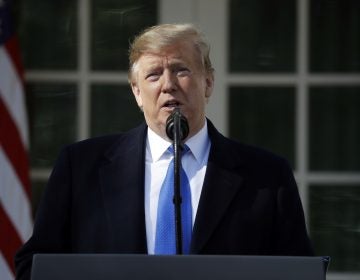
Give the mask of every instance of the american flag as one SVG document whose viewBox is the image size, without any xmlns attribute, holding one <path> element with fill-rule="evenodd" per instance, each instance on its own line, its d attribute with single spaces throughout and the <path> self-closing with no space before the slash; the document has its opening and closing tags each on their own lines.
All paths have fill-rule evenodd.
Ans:
<svg viewBox="0 0 360 280">
<path fill-rule="evenodd" d="M 27 154 L 28 144 L 28 138 L 27 117 L 25 107 L 25 100 L 23 82 L 23 73 L 20 60 L 17 40 L 15 36 L 11 17 L 12 5 L 12 0 L 0 0 L 0 280 L 15 279 L 14 255 L 21 245 L 29 238 L 32 228 L 31 205 L 31 194 L 29 176 L 29 171 Z"/>
</svg>

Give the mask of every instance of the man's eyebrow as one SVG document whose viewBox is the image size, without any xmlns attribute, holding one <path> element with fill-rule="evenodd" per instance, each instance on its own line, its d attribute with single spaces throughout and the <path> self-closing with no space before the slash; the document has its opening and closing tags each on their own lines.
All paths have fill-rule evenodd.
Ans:
<svg viewBox="0 0 360 280">
<path fill-rule="evenodd" d="M 177 67 L 182 66 L 180 67 L 188 66 L 186 65 L 188 64 L 183 61 L 174 61 L 169 63 L 170 67 Z"/>
<path fill-rule="evenodd" d="M 158 63 L 151 63 L 147 64 L 144 68 L 144 71 L 149 72 L 147 71 L 152 71 L 157 70 L 163 67 L 161 66 L 163 65 L 159 65 Z"/>
</svg>

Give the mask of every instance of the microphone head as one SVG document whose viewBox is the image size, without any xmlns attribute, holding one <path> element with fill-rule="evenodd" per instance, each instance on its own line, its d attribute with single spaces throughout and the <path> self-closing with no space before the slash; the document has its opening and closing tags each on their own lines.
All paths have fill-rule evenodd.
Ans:
<svg viewBox="0 0 360 280">
<path fill-rule="evenodd" d="M 169 138 L 169 139 L 174 140 L 174 128 L 175 118 L 179 118 L 180 124 L 180 137 L 181 141 L 185 139 L 188 136 L 189 132 L 189 127 L 188 122 L 185 116 L 182 115 L 179 108 L 175 108 L 171 114 L 168 118 L 166 122 L 166 133 Z"/>
</svg>

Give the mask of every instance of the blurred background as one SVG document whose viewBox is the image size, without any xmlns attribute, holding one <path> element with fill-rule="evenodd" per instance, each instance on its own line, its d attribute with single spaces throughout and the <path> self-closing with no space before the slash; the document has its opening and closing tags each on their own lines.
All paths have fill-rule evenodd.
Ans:
<svg viewBox="0 0 360 280">
<path fill-rule="evenodd" d="M 206 114 L 224 134 L 246 143 L 262 146 L 286 157 L 292 164 L 302 198 L 309 230 L 317 255 L 328 255 L 332 257 L 328 279 L 360 279 L 360 0 L 354 0 L 157 0 L 69 0 L 57 1 L 27 0 L 15 2 L 16 23 L 25 73 L 26 97 L 30 134 L 30 155 L 33 208 L 35 214 L 40 197 L 60 148 L 64 145 L 85 138 L 124 131 L 140 123 L 144 119 L 136 105 L 127 82 L 127 51 L 129 42 L 143 27 L 166 22 L 192 22 L 202 29 L 211 45 L 211 57 L 216 71 L 215 89 Z"/>
</svg>

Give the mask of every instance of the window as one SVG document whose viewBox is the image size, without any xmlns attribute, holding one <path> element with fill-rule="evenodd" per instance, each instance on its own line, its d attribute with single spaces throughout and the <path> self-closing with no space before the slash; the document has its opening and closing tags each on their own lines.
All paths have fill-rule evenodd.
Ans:
<svg viewBox="0 0 360 280">
<path fill-rule="evenodd" d="M 30 153 L 34 211 L 35 211 L 42 191 L 57 156 L 62 146 L 88 137 L 123 131 L 138 124 L 144 119 L 136 104 L 127 81 L 127 52 L 130 39 L 145 27 L 156 24 L 158 20 L 158 5 L 156 0 L 130 0 L 126 1 L 108 0 L 48 1 L 32 0 L 19 3 L 17 7 L 19 15 L 19 33 L 26 76 L 27 101 L 30 125 Z"/>
<path fill-rule="evenodd" d="M 331 255 L 330 276 L 334 279 L 354 279 L 360 275 L 359 261 L 360 225 L 359 213 L 360 171 L 360 74 L 360 36 L 359 27 L 360 5 L 359 1 L 325 0 L 302 1 L 230 0 L 229 5 L 228 16 L 229 43 L 228 70 L 225 75 L 224 87 L 228 95 L 228 134 L 242 141 L 260 145 L 285 156 L 292 161 L 306 213 L 311 236 L 314 242 L 316 255 Z"/>
</svg>

